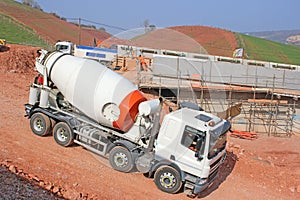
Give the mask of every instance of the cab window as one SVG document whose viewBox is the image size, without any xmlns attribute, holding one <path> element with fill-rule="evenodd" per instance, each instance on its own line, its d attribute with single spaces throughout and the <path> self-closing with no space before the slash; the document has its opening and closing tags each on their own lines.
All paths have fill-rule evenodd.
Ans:
<svg viewBox="0 0 300 200">
<path fill-rule="evenodd" d="M 197 140 L 200 139 L 200 142 L 204 143 L 205 137 L 205 133 L 198 130 L 189 126 L 186 126 L 184 130 L 184 131 L 181 142 L 182 145 L 195 152 L 197 151 L 196 147 L 197 143 Z M 202 152 L 204 148 L 202 148 L 201 147 L 200 152 Z M 201 145 L 202 147 L 204 146 L 202 145 Z"/>
</svg>

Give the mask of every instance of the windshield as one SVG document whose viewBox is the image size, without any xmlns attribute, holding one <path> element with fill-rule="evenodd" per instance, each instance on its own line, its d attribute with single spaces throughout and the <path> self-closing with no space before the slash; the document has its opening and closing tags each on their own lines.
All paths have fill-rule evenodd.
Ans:
<svg viewBox="0 0 300 200">
<path fill-rule="evenodd" d="M 69 48 L 68 47 L 67 45 L 56 45 L 56 49 L 57 51 L 61 50 L 65 50 Z"/>
<path fill-rule="evenodd" d="M 230 123 L 231 122 L 227 121 L 221 126 L 220 126 L 216 129 L 210 132 L 210 136 L 209 149 L 208 159 L 210 159 L 217 155 L 219 152 L 225 149 L 227 141 L 227 133 L 230 128 Z"/>
</svg>

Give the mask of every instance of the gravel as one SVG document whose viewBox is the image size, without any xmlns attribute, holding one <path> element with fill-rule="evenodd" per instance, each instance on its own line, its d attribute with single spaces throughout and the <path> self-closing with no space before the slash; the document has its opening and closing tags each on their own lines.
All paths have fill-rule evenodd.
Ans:
<svg viewBox="0 0 300 200">
<path fill-rule="evenodd" d="M 46 190 L 44 190 L 37 186 L 32 184 L 25 179 L 17 176 L 16 174 L 10 172 L 6 167 L 2 166 L 0 166 L 0 199 L 3 200 L 19 199 L 17 200 L 25 199 L 29 199 L 50 200 L 57 200 L 64 199 L 54 196 L 53 194 Z"/>
</svg>

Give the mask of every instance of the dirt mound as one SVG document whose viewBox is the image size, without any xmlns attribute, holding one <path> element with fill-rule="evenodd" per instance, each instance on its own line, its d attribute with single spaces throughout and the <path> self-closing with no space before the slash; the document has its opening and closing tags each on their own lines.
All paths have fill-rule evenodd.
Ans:
<svg viewBox="0 0 300 200">
<path fill-rule="evenodd" d="M 222 29 L 204 26 L 179 26 L 175 27 L 171 27 L 170 29 L 180 32 L 188 36 L 189 36 L 199 43 L 200 45 L 204 47 L 207 52 L 212 55 L 228 56 L 231 57 L 232 55 L 233 50 L 238 47 L 238 43 L 236 39 L 236 35 L 232 32 Z"/>
<path fill-rule="evenodd" d="M 160 49 L 164 49 L 189 52 L 222 56 L 226 56 L 231 57 L 234 50 L 238 47 L 238 43 L 236 37 L 234 33 L 226 30 L 204 26 L 179 26 L 175 27 L 171 27 L 164 29 L 159 29 L 140 36 L 132 39 L 132 45 Z"/>
<path fill-rule="evenodd" d="M 169 29 L 160 29 L 150 32 L 146 34 L 132 39 L 132 44 L 136 46 L 149 47 L 149 48 L 160 49 L 165 49 L 177 51 L 181 51 L 207 54 L 207 53 L 199 43 L 188 35 L 184 34 L 181 32 L 171 29 L 167 28 Z"/>
<path fill-rule="evenodd" d="M 36 47 L 32 47 L 17 45 L 8 45 L 9 49 L 8 51 L 0 53 L 0 61 L 1 59 L 0 66 L 0 70 L 1 72 L 20 73 L 29 73 L 33 72 L 35 65 L 35 59 L 37 55 L 36 52 L 39 49 Z"/>
</svg>

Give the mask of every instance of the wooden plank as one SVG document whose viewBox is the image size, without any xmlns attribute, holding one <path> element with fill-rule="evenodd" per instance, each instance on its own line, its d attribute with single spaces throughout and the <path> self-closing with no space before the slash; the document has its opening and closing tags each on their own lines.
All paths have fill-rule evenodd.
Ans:
<svg viewBox="0 0 300 200">
<path fill-rule="evenodd" d="M 288 101 L 286 100 L 278 100 L 262 99 L 248 99 L 248 102 L 251 103 L 257 103 L 262 104 L 266 103 L 271 104 L 288 104 Z"/>
</svg>

